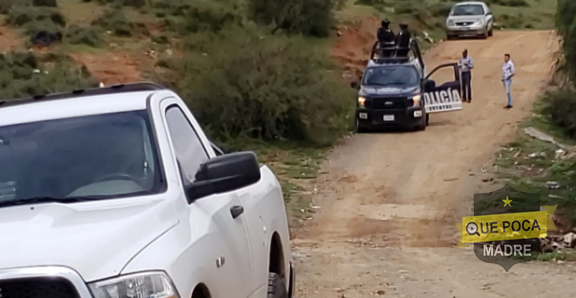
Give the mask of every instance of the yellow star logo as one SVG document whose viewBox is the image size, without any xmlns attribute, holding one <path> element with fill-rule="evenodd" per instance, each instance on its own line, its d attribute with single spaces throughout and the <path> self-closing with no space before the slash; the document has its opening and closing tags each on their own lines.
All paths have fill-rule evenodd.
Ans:
<svg viewBox="0 0 576 298">
<path fill-rule="evenodd" d="M 510 200 L 508 197 L 508 195 L 505 200 L 501 200 L 505 203 L 504 206 L 504 207 L 509 206 L 511 207 L 510 201 L 511 202 L 514 200 Z"/>
</svg>

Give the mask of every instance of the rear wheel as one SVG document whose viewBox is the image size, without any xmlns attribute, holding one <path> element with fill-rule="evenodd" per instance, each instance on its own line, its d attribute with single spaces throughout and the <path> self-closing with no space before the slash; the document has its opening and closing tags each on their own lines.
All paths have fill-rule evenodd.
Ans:
<svg viewBox="0 0 576 298">
<path fill-rule="evenodd" d="M 288 298 L 288 293 L 284 282 L 282 278 L 276 273 L 269 273 L 268 288 L 268 293 L 267 298 Z"/>
</svg>

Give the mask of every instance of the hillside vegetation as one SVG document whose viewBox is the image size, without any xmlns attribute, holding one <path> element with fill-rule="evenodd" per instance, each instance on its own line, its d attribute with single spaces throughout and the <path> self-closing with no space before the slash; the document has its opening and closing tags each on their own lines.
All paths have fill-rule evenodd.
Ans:
<svg viewBox="0 0 576 298">
<path fill-rule="evenodd" d="M 386 16 L 396 23 L 400 20 L 407 21 L 417 37 L 423 38 L 426 32 L 436 41 L 443 36 L 442 28 L 445 16 L 454 2 L 434 0 L 216 0 L 207 1 L 173 0 L 0 0 L 0 51 L 7 53 L 0 56 L 0 98 L 7 99 L 97 86 L 100 81 L 117 83 L 138 80 L 154 80 L 172 88 L 183 97 L 212 139 L 225 150 L 256 150 L 263 161 L 271 165 L 283 182 L 286 199 L 297 203 L 294 210 L 305 210 L 307 204 L 300 194 L 302 182 L 315 177 L 327 149 L 348 132 L 353 119 L 355 93 L 341 73 L 344 66 L 336 63 L 329 48 L 340 38 L 335 33 L 343 27 L 356 27 L 368 18 L 379 20 Z M 501 26 L 507 28 L 543 28 L 551 26 L 553 10 L 546 0 L 492 0 L 491 5 Z M 371 39 L 376 29 L 370 26 L 366 35 Z M 6 43 L 11 35 L 19 38 Z M 358 44 L 359 49 L 367 44 Z"/>
</svg>

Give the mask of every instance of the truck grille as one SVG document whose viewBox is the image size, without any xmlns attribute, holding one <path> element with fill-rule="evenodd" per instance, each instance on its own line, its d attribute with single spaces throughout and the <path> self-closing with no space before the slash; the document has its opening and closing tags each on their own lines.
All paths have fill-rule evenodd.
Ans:
<svg viewBox="0 0 576 298">
<path fill-rule="evenodd" d="M 28 278 L 24 279 L 0 280 L 0 297 L 3 298 L 79 298 L 79 295 L 73 285 L 65 279 L 61 278 Z"/>
<path fill-rule="evenodd" d="M 407 97 L 390 97 L 386 98 L 373 98 L 371 101 L 371 105 L 372 109 L 384 110 L 393 109 L 404 109 L 412 105 L 411 101 L 410 99 L 409 101 Z"/>
<path fill-rule="evenodd" d="M 469 26 L 473 24 L 473 22 L 456 22 L 455 24 L 458 26 Z"/>
</svg>

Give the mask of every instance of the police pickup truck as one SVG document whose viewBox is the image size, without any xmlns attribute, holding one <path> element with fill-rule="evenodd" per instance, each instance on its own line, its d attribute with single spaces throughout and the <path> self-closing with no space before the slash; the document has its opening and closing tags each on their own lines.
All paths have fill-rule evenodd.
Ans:
<svg viewBox="0 0 576 298">
<path fill-rule="evenodd" d="M 404 49 L 404 54 L 400 56 L 396 54 L 400 49 L 380 48 L 378 42 L 373 47 L 368 64 L 361 78 L 356 82 L 352 82 L 351 87 L 358 89 L 357 106 L 355 116 L 355 128 L 357 132 L 364 132 L 379 127 L 383 128 L 397 126 L 419 130 L 425 130 L 428 125 L 430 114 L 462 110 L 460 73 L 458 63 L 449 63 L 438 66 L 427 74 L 426 69 L 417 41 L 412 39 L 408 49 Z M 440 85 L 430 78 L 438 69 L 453 68 L 453 79 Z"/>
</svg>

